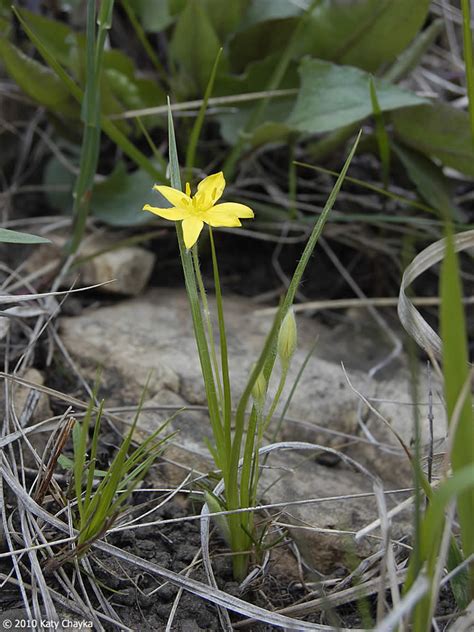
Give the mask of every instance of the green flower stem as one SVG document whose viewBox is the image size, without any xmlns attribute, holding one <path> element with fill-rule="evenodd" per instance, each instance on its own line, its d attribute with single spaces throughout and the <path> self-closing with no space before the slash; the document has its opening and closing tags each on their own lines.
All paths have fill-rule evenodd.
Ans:
<svg viewBox="0 0 474 632">
<path fill-rule="evenodd" d="M 213 269 L 214 280 L 219 328 L 219 332 L 221 355 L 222 380 L 223 384 L 223 413 L 224 433 L 226 442 L 225 447 L 225 451 L 226 455 L 230 455 L 231 449 L 232 400 L 228 360 L 228 351 L 221 288 L 216 252 L 212 228 L 209 226 L 209 231 Z"/>
<path fill-rule="evenodd" d="M 282 364 L 282 369 L 280 378 L 277 390 L 274 398 L 271 405 L 268 413 L 262 426 L 262 434 L 267 430 L 270 423 L 272 419 L 282 394 L 286 381 L 288 373 L 289 367 L 289 362 L 284 363 L 286 364 Z"/>
<path fill-rule="evenodd" d="M 203 319 L 197 286 L 194 267 L 191 253 L 187 251 L 184 242 L 181 224 L 177 221 L 176 228 L 180 255 L 188 298 L 190 305 L 195 337 L 204 381 L 211 425 L 217 447 L 225 445 L 217 395 L 209 349 L 206 337 Z M 170 104 L 168 99 L 168 122 L 171 187 L 182 190 L 180 171 Z M 226 475 L 226 468 L 220 462 L 215 464 L 222 469 Z"/>
<path fill-rule="evenodd" d="M 262 414 L 258 412 L 254 405 L 249 418 L 244 449 L 240 485 L 240 507 L 247 507 L 252 506 L 255 499 L 253 495 L 252 472 L 258 472 L 258 450 L 260 446 L 260 437 L 261 437 L 259 420 L 262 421 Z M 242 518 L 241 524 L 246 529 L 242 529 L 249 540 L 248 532 L 251 534 L 252 512 L 241 514 Z M 254 462 L 257 457 L 257 463 Z"/>
<path fill-rule="evenodd" d="M 145 32 L 130 3 L 129 0 L 122 0 L 122 5 L 133 28 L 138 38 L 150 60 L 153 64 L 161 81 L 164 86 L 168 86 L 169 82 L 168 75 L 155 52 L 154 48 L 150 43 Z"/>
<path fill-rule="evenodd" d="M 106 36 L 112 21 L 113 0 L 108 0 L 102 4 L 97 21 L 98 26 L 97 39 L 95 26 L 96 4 L 95 0 L 89 0 L 87 6 L 87 34 L 86 57 L 86 84 L 82 106 L 81 118 L 84 124 L 84 131 L 80 159 L 80 168 L 73 194 L 74 205 L 73 210 L 74 221 L 72 238 L 69 248 L 71 253 L 75 253 L 79 247 L 85 231 L 87 218 L 89 213 L 91 195 L 99 158 L 101 129 L 100 124 L 101 103 L 100 98 L 100 81 L 103 55 Z"/>
<path fill-rule="evenodd" d="M 201 105 L 195 122 L 191 131 L 187 147 L 185 166 L 185 171 L 186 181 L 191 181 L 192 177 L 192 171 L 194 166 L 197 146 L 204 121 L 209 99 L 212 93 L 216 76 L 220 58 L 222 53 L 223 48 L 220 48 L 217 53 Z"/>
<path fill-rule="evenodd" d="M 206 292 L 201 274 L 198 253 L 198 247 L 196 243 L 192 249 L 192 253 L 195 276 L 197 281 L 200 296 L 201 300 L 210 348 L 210 355 L 219 397 L 221 405 L 220 407 L 223 415 L 223 406 L 224 396 L 220 377 L 216 351 L 215 338 L 214 338 L 209 306 Z"/>
<path fill-rule="evenodd" d="M 224 472 L 225 490 L 228 510 L 238 509 L 243 506 L 239 497 L 239 489 L 249 489 L 243 482 L 239 487 L 239 464 L 232 461 L 231 455 L 235 450 L 240 454 L 243 435 L 237 432 L 232 438 L 231 428 L 232 420 L 232 404 L 228 360 L 227 340 L 225 326 L 219 273 L 215 245 L 212 228 L 209 228 L 210 243 L 215 287 L 220 340 L 222 375 L 224 390 L 224 435 L 225 439 L 224 452 L 222 459 L 222 467 L 226 461 L 227 477 Z M 248 515 L 233 514 L 229 516 L 228 523 L 231 542 L 231 547 L 234 552 L 239 552 L 247 550 L 251 544 L 248 534 L 243 526 L 248 527 Z M 244 553 L 239 553 L 233 557 L 234 577 L 244 578 L 248 562 L 248 555 Z M 251 465 L 252 449 L 249 460 Z"/>
</svg>

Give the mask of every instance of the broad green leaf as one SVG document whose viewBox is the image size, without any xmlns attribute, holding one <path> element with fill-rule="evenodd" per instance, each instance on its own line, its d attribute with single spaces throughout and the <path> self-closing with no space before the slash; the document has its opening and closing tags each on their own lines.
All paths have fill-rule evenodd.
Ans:
<svg viewBox="0 0 474 632">
<path fill-rule="evenodd" d="M 279 59 L 274 55 L 263 60 L 250 63 L 245 73 L 239 76 L 229 74 L 221 79 L 216 89 L 217 95 L 230 94 L 237 94 L 262 91 L 262 87 L 266 85 L 273 70 Z M 285 137 L 290 130 L 285 124 L 294 102 L 294 97 L 276 97 L 268 103 L 265 116 L 266 122 L 257 127 L 249 141 L 256 146 L 265 142 L 278 140 Z M 222 136 L 230 145 L 234 145 L 238 140 L 240 132 L 244 129 L 248 119 L 258 102 L 241 104 L 235 111 L 218 115 L 218 119 L 220 123 Z M 280 84 L 280 89 L 296 89 L 298 85 L 298 78 L 295 65 L 291 63 Z"/>
<path fill-rule="evenodd" d="M 369 71 L 376 71 L 382 64 L 392 61 L 405 49 L 421 28 L 426 19 L 429 10 L 430 0 L 358 0 L 322 0 L 315 8 L 301 38 L 301 54 L 308 53 L 316 57 L 344 64 L 357 66 Z"/>
<path fill-rule="evenodd" d="M 93 189 L 91 204 L 91 211 L 94 216 L 110 225 L 117 226 L 132 226 L 146 223 L 152 219 L 151 215 L 141 210 L 145 203 L 165 207 L 169 205 L 165 200 L 158 199 L 157 193 L 152 191 L 153 179 L 147 174 L 140 170 L 128 174 L 123 162 L 119 162 L 114 171 L 103 181 L 95 185 Z M 49 189 L 47 195 L 49 203 L 63 213 L 70 213 L 72 204 L 72 193 L 75 181 L 74 176 L 53 156 L 46 166 L 43 177 L 43 182 Z M 54 187 L 61 187 L 64 191 L 54 191 Z"/>
<path fill-rule="evenodd" d="M 58 77 L 47 67 L 29 57 L 6 39 L 0 36 L 0 60 L 9 74 L 23 91 L 35 101 L 58 114 L 70 117 L 78 117 L 78 107 L 71 98 L 68 91 Z"/>
<path fill-rule="evenodd" d="M 220 43 L 210 19 L 199 0 L 188 0 L 184 9 L 178 19 L 170 45 L 170 52 L 171 60 L 178 65 L 181 73 L 178 91 L 188 96 L 193 95 L 201 96 L 204 92 L 220 47 Z"/>
<path fill-rule="evenodd" d="M 134 64 L 131 58 L 118 49 L 110 49 L 104 51 L 103 58 L 103 62 L 104 68 L 112 69 L 124 75 L 129 79 L 133 79 L 135 71 Z"/>
<path fill-rule="evenodd" d="M 439 159 L 442 163 L 468 175 L 474 176 L 474 150 L 470 135 L 470 128 L 469 115 L 465 112 L 444 103 L 434 103 L 429 105 L 405 108 L 393 112 L 391 116 L 396 134 L 405 144 L 429 156 Z"/>
<path fill-rule="evenodd" d="M 219 96 L 263 91 L 268 82 L 269 77 L 278 62 L 279 55 L 278 54 L 250 63 L 246 68 L 244 73 L 239 75 L 228 73 L 224 76 L 221 76 L 219 82 L 214 91 L 214 96 Z M 283 77 L 279 85 L 279 89 L 288 89 L 297 88 L 299 84 L 298 76 L 296 71 L 298 66 L 292 62 Z"/>
<path fill-rule="evenodd" d="M 247 139 L 252 146 L 257 146 L 267 142 L 277 141 L 285 138 L 293 129 L 284 123 L 292 107 L 293 101 L 288 99 L 273 99 L 269 104 L 266 111 L 266 122 L 258 126 Z M 218 117 L 220 124 L 221 135 L 229 145 L 235 145 L 251 114 L 251 107 L 240 107 L 235 113 L 223 114 Z"/>
<path fill-rule="evenodd" d="M 127 110 L 133 110 L 156 106 L 165 104 L 165 95 L 156 82 L 148 79 L 137 79 L 132 76 L 132 78 L 112 68 L 105 68 L 103 73 L 101 82 L 103 106 L 102 109 L 105 114 L 117 114 Z M 164 119 L 157 116 L 147 116 L 142 120 L 146 127 L 151 128 L 161 123 L 164 124 Z M 129 121 L 121 120 L 117 120 L 116 124 L 123 131 L 129 130 Z"/>
<path fill-rule="evenodd" d="M 320 60 L 306 58 L 300 63 L 301 88 L 294 108 L 287 122 L 291 126 L 297 130 L 312 133 L 327 132 L 361 120 L 373 113 L 369 85 L 369 74 L 357 68 L 346 66 L 340 66 Z M 375 78 L 374 82 L 381 111 L 393 110 L 404 106 L 424 103 L 425 100 L 412 93 Z"/>
<path fill-rule="evenodd" d="M 392 148 L 395 153 L 402 163 L 408 176 L 415 185 L 418 192 L 423 199 L 434 208 L 442 212 L 444 216 L 451 216 L 458 215 L 459 211 L 452 204 L 450 185 L 441 168 L 424 155 L 418 152 L 396 143 L 392 143 Z"/>
<path fill-rule="evenodd" d="M 54 20 L 41 15 L 40 13 L 30 11 L 26 9 L 22 9 L 22 14 L 41 39 L 48 47 L 54 55 L 57 60 L 63 65 L 70 66 L 71 60 L 70 56 L 71 52 L 71 48 L 74 44 L 73 40 L 75 39 L 77 34 L 63 21 Z"/>
<path fill-rule="evenodd" d="M 28 244 L 51 243 L 48 239 L 41 237 L 25 233 L 7 229 L 0 228 L 0 243 L 24 244 Z"/>
<path fill-rule="evenodd" d="M 204 0 L 203 5 L 220 40 L 224 42 L 226 37 L 231 33 L 235 31 L 243 15 L 249 0 L 227 0 L 224 2 L 221 0 Z"/>
<path fill-rule="evenodd" d="M 246 67 L 252 62 L 265 59 L 267 57 L 279 53 L 285 49 L 286 45 L 298 23 L 298 18 L 290 17 L 259 22 L 240 32 L 237 32 L 230 42 L 229 51 L 229 58 L 231 66 L 235 72 L 243 72 Z"/>
<path fill-rule="evenodd" d="M 69 214 L 72 210 L 72 195 L 76 176 L 64 166 L 63 162 L 60 161 L 53 155 L 46 164 L 43 173 L 43 184 L 46 188 L 46 195 L 49 205 L 53 208 L 58 210 L 63 214 Z M 79 158 L 78 153 L 74 158 L 69 160 L 78 166 Z"/>
<path fill-rule="evenodd" d="M 141 210 L 145 203 L 155 204 L 156 196 L 152 191 L 153 181 L 149 175 L 140 170 L 128 174 L 123 163 L 121 161 L 110 176 L 104 181 L 94 186 L 91 203 L 91 211 L 94 216 L 108 224 L 115 226 L 132 226 L 149 222 L 153 217 L 148 213 Z"/>
<path fill-rule="evenodd" d="M 273 121 L 267 121 L 256 128 L 252 134 L 251 143 L 252 147 L 257 147 L 269 143 L 284 141 L 292 133 L 292 129 L 287 125 L 285 123 Z M 272 111 L 271 104 L 268 109 L 272 114 L 272 118 L 276 118 L 275 110 Z M 282 108 L 286 106 L 281 104 Z"/>
<path fill-rule="evenodd" d="M 254 0 L 250 2 L 241 24 L 241 29 L 245 29 L 259 23 L 277 19 L 300 16 L 303 12 L 303 8 L 296 2 L 290 2 L 287 0 L 273 0 L 270 2 L 267 0 Z"/>
<path fill-rule="evenodd" d="M 170 11 L 168 4 L 165 0 L 151 2 L 150 0 L 133 0 L 133 9 L 140 21 L 144 29 L 149 32 L 159 32 L 165 30 L 174 20 L 173 16 Z"/>
</svg>

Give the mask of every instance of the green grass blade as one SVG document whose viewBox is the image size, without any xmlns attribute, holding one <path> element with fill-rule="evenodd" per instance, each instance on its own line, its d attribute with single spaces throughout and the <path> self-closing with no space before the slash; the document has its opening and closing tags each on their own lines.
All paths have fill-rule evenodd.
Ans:
<svg viewBox="0 0 474 632">
<path fill-rule="evenodd" d="M 445 386 L 445 396 L 449 423 L 457 422 L 452 446 L 451 459 L 453 471 L 456 472 L 474 463 L 474 420 L 472 406 L 472 397 L 470 391 L 465 393 L 458 420 L 453 420 L 453 415 L 466 383 L 470 376 L 468 360 L 466 326 L 462 299 L 463 295 L 459 270 L 458 256 L 454 249 L 451 226 L 448 222 L 445 256 L 441 268 L 440 290 L 441 300 L 440 316 L 441 336 L 443 343 L 443 367 Z M 460 495 L 458 501 L 458 509 L 464 556 L 474 555 L 474 531 L 472 524 L 474 513 L 474 488 Z M 474 564 L 470 566 L 471 593 L 474 598 Z"/>
<path fill-rule="evenodd" d="M 95 477 L 95 470 L 97 459 L 97 454 L 101 421 L 103 412 L 104 400 L 99 403 L 99 408 L 96 412 L 96 418 L 90 452 L 90 456 L 86 486 L 85 499 L 87 500 L 91 497 L 92 493 L 93 482 Z"/>
<path fill-rule="evenodd" d="M 223 421 L 225 441 L 225 452 L 230 455 L 231 447 L 232 401 L 228 359 L 228 348 L 223 307 L 221 287 L 215 246 L 212 228 L 209 226 L 209 231 L 213 270 L 219 331 L 219 339 L 221 354 L 221 362 L 223 393 Z"/>
<path fill-rule="evenodd" d="M 435 215 L 438 215 L 438 211 L 435 209 L 422 203 L 392 192 L 368 182 L 348 176 L 346 178 L 347 181 L 372 191 L 381 195 L 402 203 Z M 296 165 L 300 166 L 320 172 L 335 176 L 339 175 L 337 172 L 320 166 L 313 165 L 295 160 Z M 403 221 L 409 221 L 411 218 L 403 218 Z M 350 221 L 353 219 L 351 214 Z"/>
<path fill-rule="evenodd" d="M 49 239 L 42 237 L 30 234 L 3 228 L 0 228 L 0 243 L 27 244 L 52 243 Z"/>
<path fill-rule="evenodd" d="M 156 179 L 164 181 L 165 177 L 164 173 L 157 169 L 151 160 L 144 154 L 118 129 L 114 123 L 105 116 L 101 116 L 100 123 L 104 132 L 111 140 L 117 144 L 126 155 L 140 167 Z M 48 49 L 23 17 L 21 11 L 13 6 L 12 10 L 22 26 L 26 34 L 46 62 L 56 73 L 78 103 L 82 103 L 84 95 L 82 90 L 67 73 L 56 59 L 53 53 Z"/>
<path fill-rule="evenodd" d="M 94 397 L 91 397 L 82 423 L 76 423 L 73 429 L 74 463 L 74 482 L 76 498 L 81 521 L 84 513 L 84 508 L 82 497 L 82 481 L 86 467 L 87 455 L 87 449 L 88 433 L 94 405 Z M 87 503 L 87 498 L 83 501 Z"/>
<path fill-rule="evenodd" d="M 452 477 L 443 482 L 437 490 L 432 494 L 430 503 L 421 526 L 421 537 L 420 548 L 421 562 L 427 564 L 426 571 L 429 579 L 433 581 L 443 531 L 445 523 L 444 515 L 448 505 L 458 497 L 458 499 L 466 494 L 470 494 L 474 489 L 474 463 L 455 472 Z M 428 594 L 418 605 L 414 614 L 415 632 L 425 632 L 431 629 L 430 594 L 437 588 L 433 585 Z M 414 566 L 411 561 L 409 566 L 405 590 L 412 585 L 416 577 Z"/>
<path fill-rule="evenodd" d="M 270 332 L 267 337 L 262 351 L 252 371 L 238 404 L 235 416 L 235 429 L 229 468 L 230 472 L 237 471 L 242 449 L 242 441 L 245 425 L 245 413 L 256 381 L 262 370 L 267 384 L 273 369 L 276 355 L 276 340 L 284 317 L 293 303 L 295 295 L 307 265 L 328 218 L 360 140 L 361 133 L 360 131 L 322 212 L 307 242 L 301 258 L 294 273 L 283 302 L 276 315 Z M 229 508 L 237 508 L 239 504 L 239 491 L 235 482 L 231 488 L 227 489 Z M 237 538 L 248 537 L 240 528 L 240 521 L 239 516 L 230 515 L 229 520 L 233 534 L 237 534 Z M 240 556 L 234 556 L 234 574 L 238 576 L 243 562 Z M 238 551 L 245 547 L 237 547 Z"/>
<path fill-rule="evenodd" d="M 194 330 L 202 372 L 203 374 L 211 424 L 217 446 L 224 446 L 224 439 L 222 425 L 219 408 L 209 349 L 205 333 L 204 321 L 202 315 L 191 252 L 186 251 L 181 224 L 177 221 L 176 226 L 180 254 L 185 280 L 185 284 L 190 304 Z M 169 161 L 170 177 L 171 186 L 176 189 L 182 190 L 180 170 L 172 114 L 168 98 Z M 226 470 L 225 464 L 218 463 L 217 466 Z M 218 453 L 222 455 L 223 449 Z"/>
<path fill-rule="evenodd" d="M 86 77 L 84 97 L 82 105 L 81 118 L 84 124 L 84 130 L 80 158 L 79 172 L 73 194 L 73 235 L 69 247 L 70 253 L 75 253 L 79 247 L 85 232 L 86 223 L 90 208 L 91 193 L 98 164 L 100 148 L 100 92 L 98 81 L 100 74 L 100 62 L 102 58 L 100 48 L 100 42 L 96 37 L 96 4 L 94 0 L 88 0 L 87 7 L 86 52 Z M 106 41 L 102 39 L 102 46 Z"/>
<path fill-rule="evenodd" d="M 160 78 L 164 85 L 168 85 L 169 81 L 166 71 L 160 61 L 149 41 L 143 28 L 140 22 L 137 18 L 129 0 L 122 0 L 122 5 L 133 28 L 138 38 L 149 58 L 153 64 Z"/>
<path fill-rule="evenodd" d="M 390 161 L 390 145 L 388 135 L 385 126 L 382 112 L 379 103 L 376 91 L 374 79 L 370 75 L 369 84 L 370 94 L 375 125 L 375 132 L 382 168 L 382 180 L 385 189 L 388 189 L 389 183 Z"/>
<path fill-rule="evenodd" d="M 221 47 L 218 52 L 211 72 L 202 103 L 200 107 L 199 112 L 192 129 L 188 140 L 185 163 L 185 172 L 187 181 L 191 181 L 193 168 L 195 163 L 195 158 L 198 142 L 203 125 L 209 99 L 211 97 L 214 85 L 220 58 L 223 50 Z"/>
</svg>

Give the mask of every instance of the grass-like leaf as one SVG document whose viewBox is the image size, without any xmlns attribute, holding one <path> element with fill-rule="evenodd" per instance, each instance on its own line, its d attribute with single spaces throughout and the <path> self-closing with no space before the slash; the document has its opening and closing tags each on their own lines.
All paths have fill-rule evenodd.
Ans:
<svg viewBox="0 0 474 632">
<path fill-rule="evenodd" d="M 445 257 L 441 269 L 441 305 L 440 316 L 443 347 L 443 367 L 445 386 L 445 396 L 450 430 L 453 434 L 451 457 L 453 471 L 456 472 L 474 463 L 474 420 L 472 406 L 472 398 L 470 390 L 464 387 L 471 377 L 468 363 L 467 340 L 464 310 L 462 302 L 462 289 L 459 269 L 458 256 L 454 249 L 452 231 L 448 222 Z M 474 488 L 461 494 L 458 500 L 458 510 L 464 554 L 466 558 L 474 553 L 474 531 L 472 527 L 474 512 Z M 470 578 L 472 596 L 474 597 L 474 565 L 471 565 Z"/>
<path fill-rule="evenodd" d="M 46 238 L 30 234 L 3 228 L 0 228 L 0 243 L 25 244 L 31 244 L 50 243 L 50 240 L 46 239 Z"/>
</svg>

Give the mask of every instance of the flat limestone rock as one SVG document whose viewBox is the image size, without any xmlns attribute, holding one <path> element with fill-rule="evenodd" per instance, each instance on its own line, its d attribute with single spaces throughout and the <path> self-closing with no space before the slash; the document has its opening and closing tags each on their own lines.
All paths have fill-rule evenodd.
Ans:
<svg viewBox="0 0 474 632">
<path fill-rule="evenodd" d="M 106 406 L 137 403 L 148 379 L 147 409 L 140 415 L 139 432 L 152 432 L 176 409 L 190 404 L 190 409 L 179 413 L 170 424 L 170 429 L 177 432 L 165 454 L 168 465 L 175 467 L 167 473 L 174 484 L 179 484 L 191 470 L 204 473 L 213 467 L 205 440 L 212 440 L 205 405 L 205 393 L 200 371 L 187 296 L 183 291 L 155 289 L 142 296 L 109 306 L 85 310 L 80 316 L 61 318 L 60 332 L 63 342 L 88 379 L 93 382 L 98 364 L 104 368 L 102 393 L 106 398 Z M 357 351 L 357 341 L 349 327 L 347 333 L 338 332 L 336 337 L 315 319 L 298 317 L 298 344 L 282 403 L 286 400 L 297 373 L 317 335 L 320 341 L 299 383 L 281 429 L 280 437 L 287 441 L 305 441 L 331 447 L 356 460 L 387 488 L 398 489 L 412 485 L 409 462 L 392 430 L 393 428 L 409 446 L 413 435 L 413 408 L 407 371 L 399 363 L 386 379 L 370 380 Z M 284 516 L 309 566 L 324 574 L 336 565 L 350 566 L 351 555 L 359 559 L 380 549 L 380 533 L 356 543 L 352 534 L 378 517 L 373 493 L 373 480 L 331 455 L 290 450 L 271 457 L 269 469 L 264 471 L 261 487 L 264 499 L 271 503 L 308 498 L 346 496 L 343 500 L 294 506 Z M 231 296 L 224 303 L 228 340 L 234 406 L 271 326 L 271 319 L 259 311 L 249 299 Z M 440 385 L 433 379 L 434 437 L 440 442 L 445 436 L 445 419 L 440 400 Z M 421 373 L 419 391 L 423 401 L 419 407 L 419 418 L 425 440 L 428 436 L 428 389 L 426 377 Z M 344 360 L 352 386 L 369 398 L 386 421 L 369 411 L 350 387 L 341 365 Z M 394 535 L 399 538 L 410 531 L 406 520 L 401 526 L 394 524 Z M 367 368 L 377 359 L 381 343 L 374 342 L 375 348 Z M 269 390 L 275 392 L 279 366 Z M 353 498 L 354 494 L 370 494 Z"/>
<path fill-rule="evenodd" d="M 407 461 L 391 428 L 410 446 L 413 436 L 413 413 L 408 372 L 399 366 L 386 380 L 369 380 L 365 371 L 350 368 L 357 344 L 349 326 L 346 334 L 338 333 L 337 339 L 322 325 L 313 319 L 298 316 L 298 348 L 294 356 L 282 403 L 286 400 L 297 373 L 317 335 L 321 339 L 301 378 L 282 426 L 282 437 L 286 440 L 302 440 L 325 444 L 345 451 L 351 450 L 362 459 L 366 451 L 376 472 L 379 463 L 381 476 L 386 469 L 394 475 L 392 458 Z M 163 395 L 165 405 L 170 392 L 184 405 L 205 405 L 206 401 L 187 298 L 185 292 L 166 289 L 155 289 L 142 296 L 109 306 L 86 310 L 80 316 L 62 318 L 60 330 L 64 344 L 92 382 L 99 364 L 103 369 L 103 385 L 108 405 L 137 403 L 148 379 L 148 397 L 156 402 L 159 392 Z M 233 296 L 225 298 L 224 304 L 228 341 L 232 387 L 235 399 L 243 390 L 251 368 L 257 358 L 271 324 L 271 317 L 261 313 L 249 299 Z M 434 380 L 433 396 L 434 438 L 439 442 L 445 437 L 446 423 L 441 401 L 439 384 Z M 428 442 L 428 389 L 426 376 L 421 373 L 419 392 L 423 401 L 419 408 L 419 418 L 424 440 Z M 385 422 L 369 411 L 350 387 L 340 362 L 345 364 L 351 384 L 366 397 L 376 399 L 373 404 L 384 418 Z M 269 388 L 270 393 L 275 391 L 279 369 L 277 361 L 274 378 Z M 322 350 L 330 348 L 331 362 L 318 354 L 320 346 Z M 152 431 L 153 423 L 149 420 L 146 425 Z M 381 344 L 375 340 L 376 351 Z"/>
</svg>

